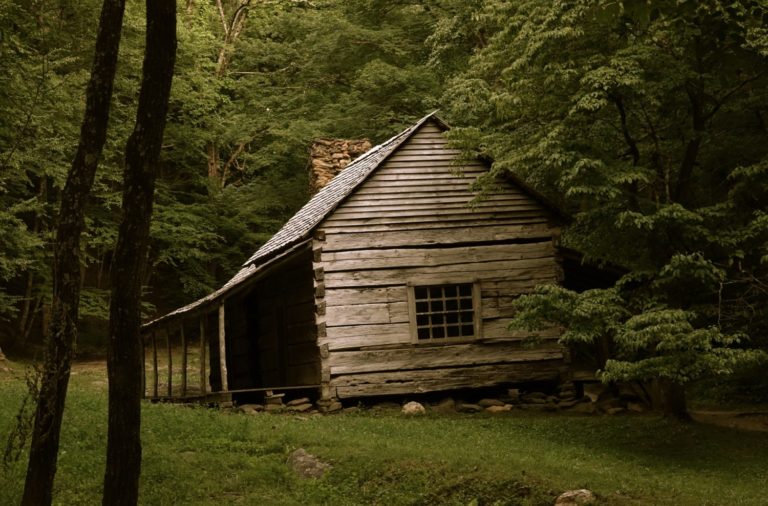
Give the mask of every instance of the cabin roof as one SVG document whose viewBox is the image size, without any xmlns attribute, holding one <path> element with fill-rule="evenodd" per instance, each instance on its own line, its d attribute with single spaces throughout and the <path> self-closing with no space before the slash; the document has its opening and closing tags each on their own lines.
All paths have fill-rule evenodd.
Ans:
<svg viewBox="0 0 768 506">
<path fill-rule="evenodd" d="M 152 321 L 142 326 L 147 329 L 190 312 L 196 312 L 205 306 L 221 298 L 258 274 L 268 270 L 272 265 L 306 246 L 314 229 L 327 217 L 392 154 L 424 124 L 429 121 L 435 122 L 444 131 L 451 128 L 432 112 L 405 130 L 373 148 L 352 162 L 309 200 L 285 225 L 252 255 L 235 275 L 219 289 L 200 299 Z M 512 182 L 556 215 L 563 218 L 563 214 L 544 197 L 514 176 L 510 176 Z"/>
</svg>

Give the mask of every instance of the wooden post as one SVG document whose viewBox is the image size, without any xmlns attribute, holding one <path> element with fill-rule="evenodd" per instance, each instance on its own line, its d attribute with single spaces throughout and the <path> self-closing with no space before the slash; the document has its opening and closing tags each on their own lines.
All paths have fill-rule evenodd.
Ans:
<svg viewBox="0 0 768 506">
<path fill-rule="evenodd" d="M 204 395 L 207 393 L 206 360 L 206 315 L 204 314 L 200 319 L 199 323 L 200 341 L 200 386 L 201 394 Z"/>
<path fill-rule="evenodd" d="M 225 306 L 223 300 L 219 307 L 218 316 L 219 317 L 218 326 L 220 366 L 221 376 L 221 388 L 223 392 L 228 391 L 226 356 L 225 315 Z"/>
<path fill-rule="evenodd" d="M 171 337 L 171 333 L 170 329 L 165 329 L 167 347 L 168 357 L 168 374 L 167 387 L 168 398 L 172 397 L 173 393 L 172 381 L 173 367 L 172 352 Z"/>
<path fill-rule="evenodd" d="M 141 383 L 142 398 L 147 398 L 146 391 L 146 335 L 142 333 L 141 336 L 142 352 L 141 356 L 142 372 L 142 385 Z"/>
<path fill-rule="evenodd" d="M 188 347 L 186 337 L 184 331 L 184 327 L 183 322 L 180 327 L 180 334 L 182 347 L 181 368 L 182 375 L 181 382 L 181 395 L 186 397 L 187 391 L 187 349 Z"/>
<path fill-rule="evenodd" d="M 153 360 L 153 398 L 157 398 L 159 396 L 158 363 L 158 353 L 157 346 L 156 333 L 153 329 L 152 334 Z"/>
</svg>

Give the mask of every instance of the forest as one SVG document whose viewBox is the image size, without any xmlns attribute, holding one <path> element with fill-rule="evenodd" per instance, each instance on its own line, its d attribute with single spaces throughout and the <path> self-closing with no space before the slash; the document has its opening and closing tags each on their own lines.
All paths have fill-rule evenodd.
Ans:
<svg viewBox="0 0 768 506">
<path fill-rule="evenodd" d="M 156 175 L 146 268 L 139 282 L 142 320 L 149 320 L 206 295 L 226 282 L 309 198 L 308 147 L 318 138 L 368 139 L 377 145 L 434 110 L 451 126 L 447 139 L 465 158 L 489 160 L 492 176 L 513 174 L 544 195 L 568 217 L 559 243 L 588 264 L 622 273 L 615 285 L 578 292 L 548 284 L 518 298 L 512 328 L 533 330 L 555 325 L 563 328 L 562 344 L 606 346 L 610 357 L 600 368 L 602 381 L 654 380 L 666 385 L 673 396 L 706 389 L 751 403 L 768 403 L 768 160 L 768 6 L 764 0 L 516 0 L 187 0 L 176 5 L 175 65 Z M 78 146 L 92 71 L 102 0 L 0 0 L 0 357 L 40 358 L 52 324 L 57 232 L 67 176 Z M 110 328 L 110 282 L 123 261 L 119 248 L 128 140 L 139 112 L 150 1 L 126 2 L 104 145 L 84 212 L 84 229 L 78 250 L 80 270 L 76 353 L 104 356 Z M 476 183 L 480 196 L 494 185 L 490 176 Z"/>
</svg>

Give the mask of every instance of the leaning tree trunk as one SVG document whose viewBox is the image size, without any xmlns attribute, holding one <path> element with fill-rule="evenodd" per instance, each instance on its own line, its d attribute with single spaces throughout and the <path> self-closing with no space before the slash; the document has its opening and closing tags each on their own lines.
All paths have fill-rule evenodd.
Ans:
<svg viewBox="0 0 768 506">
<path fill-rule="evenodd" d="M 63 190 L 54 250 L 52 322 L 47 336 L 43 370 L 36 410 L 22 506 L 42 506 L 51 504 L 53 483 L 56 470 L 60 431 L 74 345 L 76 339 L 81 277 L 80 248 L 80 237 L 84 227 L 84 210 L 93 182 L 98 162 L 105 142 L 124 11 L 124 0 L 104 0 L 100 17 L 93 65 L 86 93 L 86 108 L 80 134 L 80 141 Z"/>
<path fill-rule="evenodd" d="M 155 182 L 167 112 L 176 51 L 176 0 L 146 0 L 147 29 L 142 81 L 135 127 L 127 143 L 123 187 L 122 220 L 112 266 L 108 352 L 109 404 L 107 458 L 104 482 L 103 505 L 137 505 L 141 465 L 140 414 L 142 391 L 142 360 L 143 348 L 140 335 L 142 281 L 145 277 Z"/>
</svg>

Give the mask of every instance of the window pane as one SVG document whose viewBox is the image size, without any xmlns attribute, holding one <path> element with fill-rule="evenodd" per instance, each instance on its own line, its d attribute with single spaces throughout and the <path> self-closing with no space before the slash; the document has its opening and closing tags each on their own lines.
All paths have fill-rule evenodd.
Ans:
<svg viewBox="0 0 768 506">
<path fill-rule="evenodd" d="M 474 323 L 473 286 L 470 282 L 462 284 L 422 286 L 413 288 L 414 302 L 414 307 L 416 314 L 416 339 L 421 340 L 433 340 L 464 337 L 473 337 L 474 331 Z"/>
</svg>

